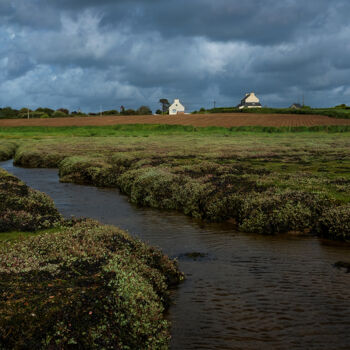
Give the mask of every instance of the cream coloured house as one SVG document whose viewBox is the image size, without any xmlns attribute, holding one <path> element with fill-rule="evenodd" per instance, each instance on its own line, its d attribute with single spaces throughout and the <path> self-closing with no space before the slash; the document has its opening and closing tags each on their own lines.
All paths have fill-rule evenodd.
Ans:
<svg viewBox="0 0 350 350">
<path fill-rule="evenodd" d="M 169 108 L 169 115 L 174 115 L 181 114 L 185 112 L 185 107 L 181 104 L 179 99 L 175 99 L 173 103 Z"/>
<path fill-rule="evenodd" d="M 247 93 L 245 97 L 241 100 L 241 103 L 237 106 L 239 109 L 248 108 L 262 108 L 260 101 L 257 97 L 254 92 L 250 92 L 252 93 Z"/>
</svg>

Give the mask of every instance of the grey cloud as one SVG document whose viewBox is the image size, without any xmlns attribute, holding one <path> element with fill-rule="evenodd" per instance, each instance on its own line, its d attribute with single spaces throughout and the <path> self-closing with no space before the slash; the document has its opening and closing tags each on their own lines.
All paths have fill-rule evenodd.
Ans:
<svg viewBox="0 0 350 350">
<path fill-rule="evenodd" d="M 7 58 L 7 62 L 5 70 L 6 76 L 9 79 L 13 79 L 23 75 L 34 67 L 34 63 L 31 60 L 26 54 L 18 52 L 14 53 L 10 53 L 6 58 Z"/>
<path fill-rule="evenodd" d="M 333 105 L 339 103 L 350 103 L 350 26 L 348 20 L 350 5 L 347 0 L 282 0 L 277 2 L 273 0 L 194 0 L 190 1 L 180 0 L 118 0 L 73 0 L 33 0 L 29 2 L 2 0 L 0 4 L 0 104 L 33 105 L 49 104 L 53 107 L 65 106 L 71 109 L 82 108 L 96 110 L 101 105 L 107 108 L 117 107 L 123 104 L 133 108 L 145 103 L 156 109 L 159 98 L 181 97 L 190 109 L 210 106 L 215 99 L 218 105 L 236 105 L 246 91 L 255 90 L 262 98 L 264 105 L 281 106 L 291 103 L 303 93 L 307 94 L 311 105 Z"/>
</svg>

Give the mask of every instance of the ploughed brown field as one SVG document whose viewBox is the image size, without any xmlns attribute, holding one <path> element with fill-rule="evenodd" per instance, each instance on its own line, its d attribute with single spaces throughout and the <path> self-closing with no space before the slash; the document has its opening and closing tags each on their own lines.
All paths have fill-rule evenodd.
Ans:
<svg viewBox="0 0 350 350">
<path fill-rule="evenodd" d="M 199 127 L 214 126 L 228 127 L 243 126 L 264 126 L 283 127 L 306 126 L 339 125 L 350 125 L 350 119 L 336 119 L 325 116 L 311 115 L 271 114 L 263 114 L 233 113 L 231 114 L 205 114 L 168 116 L 108 116 L 86 117 L 75 117 L 42 119 L 4 119 L 0 120 L 0 127 L 7 126 L 100 126 L 122 124 L 159 124 L 182 125 L 190 125 Z"/>
</svg>

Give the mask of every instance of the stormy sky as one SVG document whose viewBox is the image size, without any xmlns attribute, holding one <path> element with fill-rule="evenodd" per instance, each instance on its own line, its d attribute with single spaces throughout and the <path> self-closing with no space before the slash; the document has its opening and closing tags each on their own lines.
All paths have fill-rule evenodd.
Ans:
<svg viewBox="0 0 350 350">
<path fill-rule="evenodd" d="M 350 104 L 350 0 L 116 0 L 0 0 L 0 106 L 36 108 L 40 106 L 55 108 L 64 107 L 73 110 L 95 111 L 118 108 L 122 105 L 131 108 L 147 105 L 156 110 L 160 98 L 181 98 L 188 110 L 212 107 L 215 100 L 217 106 L 236 106 L 247 91 L 255 91 L 264 106 L 284 107 L 301 100 L 305 94 L 305 103 L 314 107 L 332 106 L 342 103 Z"/>
</svg>

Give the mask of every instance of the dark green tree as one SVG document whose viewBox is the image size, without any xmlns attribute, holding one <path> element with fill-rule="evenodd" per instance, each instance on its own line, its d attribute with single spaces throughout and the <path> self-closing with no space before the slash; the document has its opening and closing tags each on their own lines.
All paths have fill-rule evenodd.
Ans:
<svg viewBox="0 0 350 350">
<path fill-rule="evenodd" d="M 169 110 L 170 105 L 169 101 L 166 99 L 161 99 L 160 98 L 159 103 L 162 104 L 162 112 L 163 114 L 167 114 L 168 112 L 168 108 Z"/>
<path fill-rule="evenodd" d="M 137 113 L 139 115 L 152 115 L 152 113 L 151 109 L 147 106 L 142 106 L 138 108 Z"/>
</svg>

